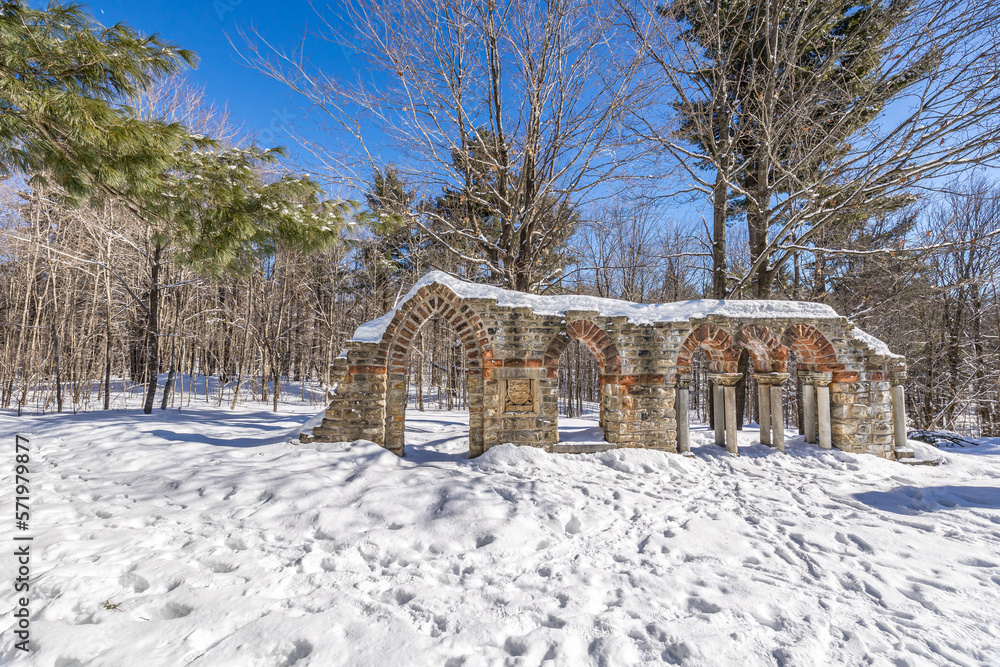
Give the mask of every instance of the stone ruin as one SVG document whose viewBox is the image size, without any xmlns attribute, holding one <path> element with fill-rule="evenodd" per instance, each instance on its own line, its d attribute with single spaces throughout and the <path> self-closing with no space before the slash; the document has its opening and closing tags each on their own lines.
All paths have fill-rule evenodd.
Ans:
<svg viewBox="0 0 1000 667">
<path fill-rule="evenodd" d="M 738 361 L 744 348 L 749 353 L 759 390 L 760 442 L 784 451 L 782 385 L 791 379 L 785 368 L 792 352 L 803 384 L 802 407 L 805 441 L 821 447 L 894 459 L 913 455 L 906 445 L 904 398 L 905 360 L 823 304 L 782 301 L 733 301 L 699 300 L 666 304 L 641 304 L 584 296 L 537 296 L 464 282 L 439 271 L 426 274 L 389 314 L 360 326 L 332 367 L 335 385 L 323 423 L 302 439 L 329 441 L 369 440 L 403 456 L 407 398 L 406 360 L 412 342 L 423 325 L 438 316 L 453 326 L 467 355 L 469 398 L 469 454 L 471 458 L 500 443 L 530 445 L 557 452 L 593 451 L 584 445 L 558 443 L 558 366 L 560 355 L 575 337 L 585 343 L 597 358 L 601 373 L 600 415 L 607 447 L 641 447 L 681 453 L 690 452 L 688 407 L 692 357 L 699 348 L 705 352 L 713 394 L 715 442 L 738 456 L 735 391 Z"/>
</svg>

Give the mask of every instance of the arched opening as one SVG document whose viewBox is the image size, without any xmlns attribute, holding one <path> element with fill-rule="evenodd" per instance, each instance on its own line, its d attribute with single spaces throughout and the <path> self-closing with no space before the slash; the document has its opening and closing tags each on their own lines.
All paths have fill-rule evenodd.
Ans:
<svg viewBox="0 0 1000 667">
<path fill-rule="evenodd" d="M 566 329 L 553 337 L 544 355 L 544 363 L 549 381 L 557 385 L 557 408 L 548 413 L 555 422 L 557 442 L 591 443 L 608 441 L 608 431 L 616 432 L 620 420 L 613 418 L 608 406 L 621 375 L 621 361 L 618 349 L 601 327 L 587 320 L 574 320 L 567 325 Z M 569 413 L 579 416 L 562 417 Z M 585 400 L 588 395 L 595 400 Z"/>
<path fill-rule="evenodd" d="M 798 356 L 793 352 L 789 352 L 785 371 L 790 375 L 782 387 L 782 408 L 783 422 L 786 429 L 797 430 L 799 435 L 804 435 L 804 427 L 802 411 L 802 381 L 797 372 L 802 369 Z"/>
<path fill-rule="evenodd" d="M 789 352 L 788 372 L 791 376 L 784 390 L 784 401 L 786 425 L 795 426 L 806 442 L 816 443 L 822 448 L 832 448 L 832 431 L 830 385 L 833 371 L 842 371 L 844 367 L 839 363 L 833 345 L 816 328 L 805 324 L 794 324 L 784 332 L 783 341 Z"/>
<path fill-rule="evenodd" d="M 679 378 L 690 378 L 691 387 L 677 385 L 677 400 L 689 407 L 681 409 L 688 414 L 687 420 L 678 423 L 678 449 L 682 452 L 688 452 L 691 444 L 691 422 L 696 421 L 709 424 L 714 432 L 714 440 L 716 444 L 725 446 L 733 455 L 738 455 L 737 440 L 735 394 L 739 353 L 730 334 L 713 324 L 702 324 L 690 333 L 680 348 L 676 365 Z"/>
<path fill-rule="evenodd" d="M 691 377 L 690 392 L 690 420 L 708 428 L 713 427 L 713 401 L 710 381 L 708 377 L 710 371 L 708 358 L 704 350 L 698 348 L 692 356 L 690 362 L 690 373 Z"/>
<path fill-rule="evenodd" d="M 783 448 L 784 428 L 780 439 L 773 438 L 774 417 L 771 412 L 772 396 L 781 392 L 772 392 L 772 385 L 783 381 L 789 351 L 768 327 L 753 324 L 741 329 L 737 338 L 739 353 L 738 371 L 741 377 L 740 384 L 744 385 L 744 405 L 740 405 L 740 398 L 737 394 L 737 412 L 742 426 L 751 422 L 751 430 L 757 430 L 757 441 L 768 446 L 777 443 Z M 783 408 L 778 406 L 778 415 L 784 425 Z M 781 391 L 785 391 L 785 384 L 780 384 Z"/>
<path fill-rule="evenodd" d="M 449 427 L 467 433 L 466 439 L 453 437 L 447 439 L 467 444 L 468 456 L 476 456 L 482 453 L 484 445 L 483 412 L 484 358 L 491 353 L 488 338 L 477 315 L 446 287 L 436 285 L 419 289 L 416 297 L 406 302 L 394 315 L 384 334 L 376 362 L 385 358 L 386 380 L 384 447 L 404 456 L 407 442 L 407 405 L 412 402 L 418 413 L 420 404 L 426 409 L 429 400 L 437 403 L 440 407 L 467 405 L 468 417 L 453 417 Z M 424 431 L 443 430 L 440 422 L 437 427 L 426 426 Z M 460 445 L 453 443 L 451 449 Z"/>
<path fill-rule="evenodd" d="M 558 365 L 558 442 L 571 442 L 584 443 L 605 441 L 604 423 L 602 404 L 602 376 L 600 364 L 596 356 L 586 343 L 579 339 L 574 339 L 565 348 L 559 358 Z"/>
<path fill-rule="evenodd" d="M 420 458 L 465 455 L 469 450 L 469 364 L 461 338 L 450 323 L 438 315 L 426 320 L 412 340 L 404 362 L 405 372 L 406 402 L 403 412 L 404 428 L 404 448 L 406 455 Z"/>
</svg>

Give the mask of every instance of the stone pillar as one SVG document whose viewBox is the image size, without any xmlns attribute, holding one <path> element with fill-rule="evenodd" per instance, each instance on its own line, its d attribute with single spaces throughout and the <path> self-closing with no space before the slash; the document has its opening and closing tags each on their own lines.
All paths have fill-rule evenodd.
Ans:
<svg viewBox="0 0 1000 667">
<path fill-rule="evenodd" d="M 788 379 L 789 374 L 785 373 L 769 373 L 770 397 L 771 425 L 773 446 L 781 452 L 785 452 L 784 441 L 783 400 L 782 394 L 784 381 Z"/>
<path fill-rule="evenodd" d="M 759 439 L 760 443 L 768 446 L 772 446 L 771 433 L 769 374 L 755 373 L 754 376 L 758 384 L 758 402 L 759 412 L 758 421 L 760 428 L 760 434 Z"/>
<path fill-rule="evenodd" d="M 677 428 L 677 451 L 682 454 L 690 451 L 689 405 L 689 400 L 691 375 L 678 375 L 676 379 L 675 393 Z"/>
<path fill-rule="evenodd" d="M 894 446 L 895 449 L 902 449 L 907 447 L 906 421 L 905 408 L 905 399 L 903 383 L 907 377 L 906 369 L 893 371 L 890 375 Z"/>
<path fill-rule="evenodd" d="M 816 405 L 813 381 L 813 374 L 809 371 L 798 371 L 798 377 L 801 379 L 803 386 L 802 398 L 803 402 L 802 410 L 804 423 L 804 441 L 808 443 L 816 443 L 817 432 L 816 423 Z"/>
<path fill-rule="evenodd" d="M 716 394 L 716 408 L 715 412 L 717 444 L 724 444 L 719 442 L 720 428 L 720 411 L 724 420 L 724 443 L 729 453 L 733 455 L 738 455 L 738 432 L 736 420 L 735 387 L 743 375 L 736 373 L 723 373 L 710 376 L 714 386 L 722 390 Z M 724 405 L 720 407 L 719 394 L 722 394 L 721 398 Z M 723 406 L 723 410 L 718 410 Z"/>
<path fill-rule="evenodd" d="M 713 413 L 715 444 L 721 446 L 725 446 L 725 416 L 724 395 L 723 386 L 716 381 L 716 376 L 710 374 L 709 378 L 712 384 L 713 400 Z"/>
<path fill-rule="evenodd" d="M 832 449 L 832 435 L 829 385 L 832 380 L 832 373 L 813 373 L 813 382 L 816 390 L 817 410 L 818 444 L 821 449 Z"/>
<path fill-rule="evenodd" d="M 738 456 L 738 436 L 735 393 L 735 384 L 730 385 L 728 384 L 724 386 L 726 425 L 726 447 L 728 452 Z"/>
</svg>

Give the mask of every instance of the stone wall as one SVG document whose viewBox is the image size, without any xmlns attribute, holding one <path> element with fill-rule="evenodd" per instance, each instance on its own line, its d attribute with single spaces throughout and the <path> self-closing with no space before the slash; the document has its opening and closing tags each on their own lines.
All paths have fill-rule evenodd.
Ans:
<svg viewBox="0 0 1000 667">
<path fill-rule="evenodd" d="M 888 372 L 903 366 L 901 358 L 881 352 L 853 334 L 853 326 L 846 318 L 756 317 L 740 321 L 719 315 L 667 322 L 637 323 L 622 315 L 606 315 L 597 310 L 566 310 L 558 314 L 538 314 L 531 306 L 500 306 L 495 298 L 461 297 L 447 285 L 437 282 L 420 286 L 394 313 L 378 342 L 351 341 L 333 366 L 335 385 L 324 421 L 309 437 L 326 440 L 369 439 L 402 455 L 406 405 L 405 360 L 414 337 L 427 321 L 440 316 L 458 333 L 468 360 L 470 396 L 470 457 L 500 443 L 511 443 L 551 448 L 558 444 L 558 359 L 573 338 L 581 340 L 594 352 L 601 369 L 601 420 L 609 447 L 644 447 L 677 452 L 678 428 L 675 407 L 678 377 L 687 377 L 694 352 L 704 350 L 713 374 L 734 374 L 742 349 L 749 351 L 755 371 L 782 380 L 790 353 L 795 353 L 798 367 L 817 388 L 813 400 L 817 402 L 829 386 L 829 428 L 833 448 L 893 458 L 893 427 Z"/>
</svg>

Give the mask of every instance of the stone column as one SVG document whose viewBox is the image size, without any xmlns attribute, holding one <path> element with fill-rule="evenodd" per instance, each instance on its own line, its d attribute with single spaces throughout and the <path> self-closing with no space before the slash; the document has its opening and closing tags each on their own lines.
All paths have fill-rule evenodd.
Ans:
<svg viewBox="0 0 1000 667">
<path fill-rule="evenodd" d="M 720 387 L 724 406 L 723 412 L 724 418 L 724 429 L 725 445 L 729 454 L 738 455 L 738 433 L 736 419 L 735 387 L 743 375 L 736 373 L 723 373 L 711 376 L 714 386 Z M 717 445 L 718 444 L 720 409 L 717 393 L 715 415 L 716 423 Z"/>
<path fill-rule="evenodd" d="M 781 452 L 785 452 L 784 439 L 783 398 L 782 394 L 784 381 L 789 378 L 789 374 L 785 373 L 770 373 L 769 377 L 772 441 L 774 446 Z"/>
<path fill-rule="evenodd" d="M 816 390 L 817 410 L 818 442 L 820 449 L 832 449 L 832 438 L 830 400 L 830 394 L 829 385 L 832 380 L 832 373 L 813 373 L 813 382 Z"/>
<path fill-rule="evenodd" d="M 770 375 L 762 373 L 754 373 L 754 377 L 758 384 L 758 398 L 759 416 L 758 421 L 760 428 L 760 434 L 759 439 L 760 443 L 768 446 L 772 446 L 771 433 L 770 396 L 769 385 Z"/>
<path fill-rule="evenodd" d="M 816 405 L 813 381 L 813 374 L 809 371 L 798 371 L 797 373 L 803 384 L 803 391 L 802 396 L 803 404 L 802 409 L 804 424 L 804 440 L 808 443 L 815 443 L 817 434 L 816 421 Z"/>
<path fill-rule="evenodd" d="M 719 376 L 714 375 L 710 375 L 709 378 L 712 384 L 713 400 L 713 414 L 715 441 L 716 446 L 725 446 L 725 411 L 723 386 L 715 379 Z"/>
<path fill-rule="evenodd" d="M 903 383 L 907 377 L 907 373 L 905 369 L 891 372 L 890 377 L 894 443 L 894 449 L 902 449 L 907 447 L 906 421 L 905 408 L 905 399 Z"/>
<path fill-rule="evenodd" d="M 689 400 L 691 375 L 678 375 L 676 379 L 675 393 L 677 428 L 677 451 L 682 454 L 690 451 L 689 405 Z"/>
</svg>

